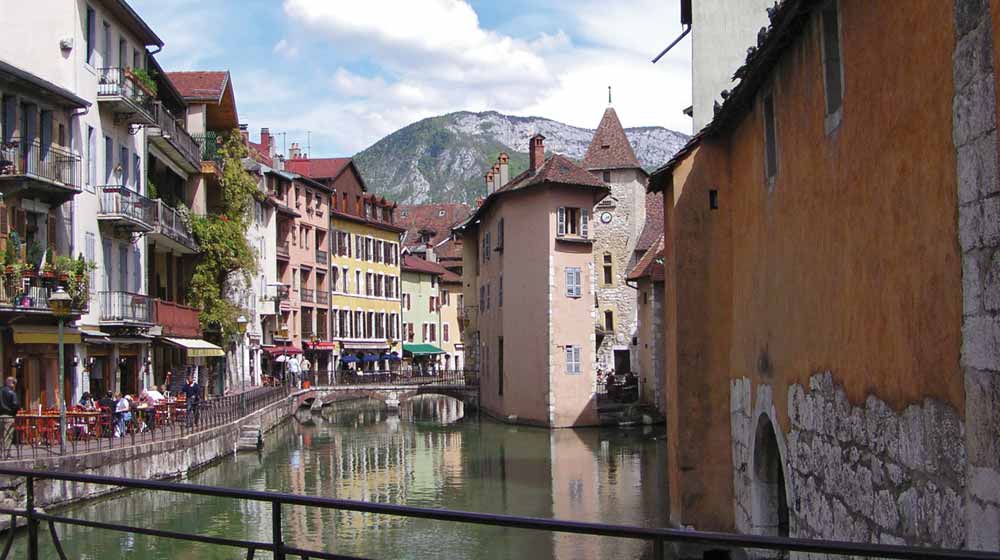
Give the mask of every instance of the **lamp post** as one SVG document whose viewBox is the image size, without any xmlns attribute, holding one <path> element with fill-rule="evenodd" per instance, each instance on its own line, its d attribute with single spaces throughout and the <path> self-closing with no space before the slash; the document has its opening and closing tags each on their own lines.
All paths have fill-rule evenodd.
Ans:
<svg viewBox="0 0 1000 560">
<path fill-rule="evenodd" d="M 61 285 L 50 296 L 48 302 L 51 310 L 58 322 L 58 380 L 57 391 L 60 405 L 59 412 L 60 454 L 65 455 L 66 429 L 66 413 L 67 409 L 65 401 L 64 343 L 64 328 L 65 320 L 70 314 L 71 297 L 65 291 Z"/>
<path fill-rule="evenodd" d="M 246 388 L 245 383 L 245 374 L 243 360 L 242 356 L 243 352 L 244 336 L 249 322 L 245 316 L 241 314 L 237 319 L 237 327 L 240 339 L 239 338 L 238 353 L 239 351 L 238 366 L 240 368 L 241 382 L 241 386 L 244 392 Z"/>
</svg>

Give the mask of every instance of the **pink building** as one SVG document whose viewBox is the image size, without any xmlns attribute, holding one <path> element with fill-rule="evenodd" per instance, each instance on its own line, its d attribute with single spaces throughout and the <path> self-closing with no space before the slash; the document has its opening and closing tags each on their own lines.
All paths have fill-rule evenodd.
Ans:
<svg viewBox="0 0 1000 560">
<path fill-rule="evenodd" d="M 594 425 L 598 420 L 595 392 L 595 305 L 591 215 L 593 206 L 610 192 L 608 185 L 560 154 L 544 159 L 544 137 L 537 135 L 530 139 L 530 169 L 508 181 L 508 154 L 501 154 L 497 165 L 486 176 L 488 196 L 467 220 L 454 230 L 463 240 L 463 334 L 467 367 L 479 368 L 481 381 L 481 406 L 486 412 L 509 421 L 555 427 Z"/>
</svg>

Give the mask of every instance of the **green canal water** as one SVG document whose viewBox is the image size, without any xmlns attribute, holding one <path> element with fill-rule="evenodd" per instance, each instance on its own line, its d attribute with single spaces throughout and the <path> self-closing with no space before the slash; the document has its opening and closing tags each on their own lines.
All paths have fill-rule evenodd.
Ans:
<svg viewBox="0 0 1000 560">
<path fill-rule="evenodd" d="M 428 395 L 403 404 L 397 414 L 375 402 L 359 401 L 324 410 L 322 415 L 300 414 L 266 436 L 264 453 L 233 456 L 191 477 L 193 483 L 439 508 L 646 526 L 666 525 L 665 443 L 661 428 L 550 430 L 506 425 L 474 417 L 464 419 L 460 401 Z M 285 541 L 295 546 L 369 558 L 543 559 L 614 558 L 652 557 L 649 545 L 627 540 L 457 524 L 351 512 L 337 512 L 286 506 L 284 524 Z M 75 507 L 65 513 L 80 518 L 269 542 L 271 527 L 269 504 L 140 491 Z M 85 559 L 244 559 L 246 551 L 121 533 L 57 525 L 67 556 Z M 42 558 L 56 558 L 47 530 L 41 531 Z M 13 558 L 24 557 L 22 534 Z M 258 552 L 256 558 L 271 558 L 270 554 Z"/>
</svg>

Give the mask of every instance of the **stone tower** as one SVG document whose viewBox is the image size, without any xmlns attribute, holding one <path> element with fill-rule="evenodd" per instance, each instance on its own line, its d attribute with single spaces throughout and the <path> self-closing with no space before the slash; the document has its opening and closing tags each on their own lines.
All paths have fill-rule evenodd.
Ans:
<svg viewBox="0 0 1000 560">
<path fill-rule="evenodd" d="M 585 155 L 583 166 L 611 186 L 611 194 L 596 205 L 593 212 L 595 237 L 593 252 L 597 300 L 596 329 L 597 360 L 598 368 L 623 373 L 630 370 L 630 343 L 636 329 L 636 313 L 637 291 L 624 283 L 627 272 L 634 263 L 636 243 L 645 223 L 645 192 L 648 176 L 637 159 L 614 109 L 608 106 Z"/>
</svg>

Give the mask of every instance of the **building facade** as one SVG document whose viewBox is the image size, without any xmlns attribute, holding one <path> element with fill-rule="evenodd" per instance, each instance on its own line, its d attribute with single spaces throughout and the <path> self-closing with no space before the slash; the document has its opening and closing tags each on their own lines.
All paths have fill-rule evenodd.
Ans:
<svg viewBox="0 0 1000 560">
<path fill-rule="evenodd" d="M 487 173 L 487 197 L 468 219 L 455 229 L 463 241 L 464 342 L 469 363 L 468 346 L 474 342 L 480 347 L 472 354 L 480 374 L 482 410 L 509 421 L 556 427 L 596 424 L 595 288 L 591 210 L 610 190 L 606 184 L 562 155 L 544 159 L 544 138 L 538 134 L 530 140 L 530 169 L 507 181 L 507 160 L 501 155 L 498 176 Z"/>
<path fill-rule="evenodd" d="M 425 365 L 432 363 L 437 369 L 446 370 L 462 369 L 463 359 L 461 355 L 463 349 L 458 321 L 458 307 L 461 302 L 461 277 L 435 262 L 404 253 L 402 272 L 402 288 L 401 301 L 403 326 L 402 337 L 405 344 L 431 346 L 432 348 L 422 347 L 418 354 L 404 346 L 404 357 L 411 357 L 410 363 Z M 420 356 L 423 360 L 411 360 Z"/>
<path fill-rule="evenodd" d="M 597 276 L 595 280 L 598 310 L 595 328 L 597 333 L 597 359 L 599 370 L 625 375 L 632 367 L 631 343 L 636 327 L 636 291 L 626 284 L 626 273 L 634 265 L 636 245 L 646 221 L 646 189 L 647 176 L 637 159 L 614 109 L 609 107 L 605 112 L 585 155 L 582 166 L 611 187 L 610 195 L 599 202 L 594 208 L 594 266 Z"/>
<path fill-rule="evenodd" d="M 654 405 L 661 413 L 665 412 L 665 394 L 663 390 L 663 372 L 664 349 L 662 333 L 663 307 L 663 239 L 663 235 L 647 250 L 628 274 L 627 281 L 637 292 L 637 321 L 633 347 L 634 370 L 638 377 L 640 402 Z"/>
<path fill-rule="evenodd" d="M 671 520 L 703 529 L 994 550 L 998 547 L 996 488 L 999 404 L 996 306 L 1000 293 L 989 260 L 998 248 L 995 213 L 997 194 L 997 59 L 1000 1 L 920 3 L 899 11 L 894 5 L 848 0 L 821 2 L 788 0 L 771 11 L 769 25 L 736 73 L 740 80 L 710 124 L 653 177 L 652 189 L 664 192 L 665 270 L 664 332 Z"/>
</svg>

